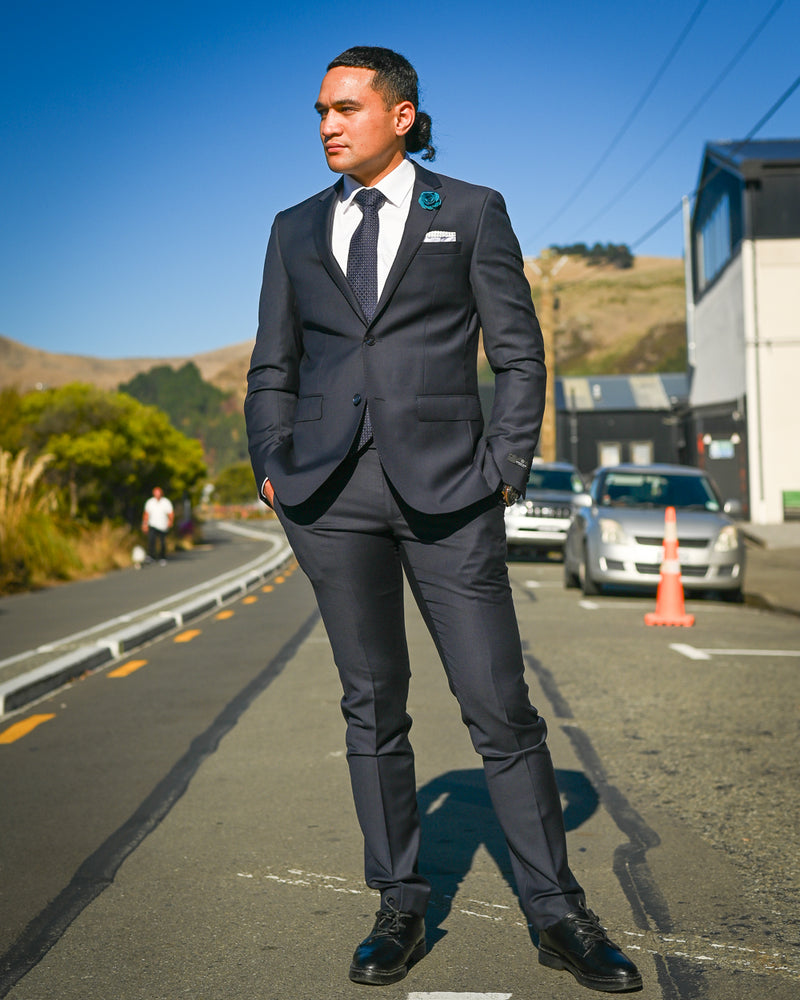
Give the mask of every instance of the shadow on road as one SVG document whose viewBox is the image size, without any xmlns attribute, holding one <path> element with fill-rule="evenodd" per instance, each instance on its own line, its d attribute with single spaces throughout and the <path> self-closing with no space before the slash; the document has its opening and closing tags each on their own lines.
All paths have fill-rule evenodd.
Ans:
<svg viewBox="0 0 800 1000">
<path fill-rule="evenodd" d="M 445 935 L 441 927 L 447 918 L 464 879 L 471 868 L 476 851 L 482 846 L 490 854 L 512 891 L 517 894 L 511 870 L 507 846 L 493 810 L 482 768 L 449 771 L 419 789 L 418 798 L 422 824 L 422 845 L 420 867 L 432 884 L 432 905 L 428 911 L 428 939 L 431 946 Z M 556 770 L 556 777 L 564 805 L 564 818 L 567 831 L 578 828 L 597 811 L 599 799 L 593 786 L 583 772 L 568 770 Z"/>
</svg>

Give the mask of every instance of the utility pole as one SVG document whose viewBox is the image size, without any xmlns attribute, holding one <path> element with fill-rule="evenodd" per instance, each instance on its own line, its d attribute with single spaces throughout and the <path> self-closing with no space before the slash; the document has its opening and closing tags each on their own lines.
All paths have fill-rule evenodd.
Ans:
<svg viewBox="0 0 800 1000">
<path fill-rule="evenodd" d="M 538 311 L 539 319 L 542 330 L 548 374 L 546 390 L 546 403 L 540 437 L 540 452 L 543 460 L 549 462 L 556 461 L 556 411 L 555 388 L 555 342 L 556 308 L 553 280 L 568 259 L 566 254 L 557 259 L 554 251 L 548 249 L 542 252 L 537 260 L 529 260 L 530 265 L 539 277 L 541 293 Z"/>
</svg>

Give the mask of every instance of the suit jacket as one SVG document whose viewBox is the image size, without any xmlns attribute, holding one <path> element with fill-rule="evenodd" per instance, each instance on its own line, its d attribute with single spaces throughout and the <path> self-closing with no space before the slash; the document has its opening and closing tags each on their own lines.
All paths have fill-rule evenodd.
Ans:
<svg viewBox="0 0 800 1000">
<path fill-rule="evenodd" d="M 389 479 L 409 506 L 428 514 L 456 511 L 489 496 L 505 481 L 524 491 L 542 419 L 546 377 L 542 337 L 523 270 L 522 256 L 499 193 L 433 173 L 415 163 L 416 179 L 404 234 L 372 319 L 368 323 L 331 249 L 333 210 L 342 181 L 279 215 L 274 220 L 266 256 L 256 341 L 252 355 L 245 411 L 251 460 L 259 489 L 268 476 L 283 506 L 301 504 L 335 471 L 352 447 L 367 399 L 378 453 Z M 489 423 L 485 428 L 478 395 L 477 354 L 481 328 L 486 356 L 495 374 L 495 398 Z M 436 191 L 442 203 L 434 211 L 423 208 L 418 200 L 423 191 Z M 448 242 L 424 240 L 432 230 L 456 235 Z"/>
</svg>

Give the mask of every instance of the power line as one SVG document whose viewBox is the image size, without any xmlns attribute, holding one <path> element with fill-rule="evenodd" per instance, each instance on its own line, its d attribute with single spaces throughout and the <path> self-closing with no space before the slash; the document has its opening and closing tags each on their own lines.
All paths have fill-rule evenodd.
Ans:
<svg viewBox="0 0 800 1000">
<path fill-rule="evenodd" d="M 734 154 L 755 136 L 760 130 L 774 115 L 800 85 L 800 76 L 798 76 L 790 86 L 748 133 L 745 137 L 730 148 L 729 153 Z M 632 250 L 655 233 L 682 209 L 682 200 L 654 225 L 630 245 Z M 689 197 L 695 199 L 717 174 L 721 171 L 722 167 L 716 167 L 698 186 Z"/>
<path fill-rule="evenodd" d="M 712 84 L 670 135 L 632 178 L 587 222 L 574 232 L 580 235 L 608 212 L 644 175 L 694 117 L 734 68 L 752 45 L 785 0 L 777 0 L 735 55 Z"/>
<path fill-rule="evenodd" d="M 606 149 L 574 192 L 554 215 L 532 236 L 533 241 L 557 221 L 579 196 L 594 177 L 625 134 L 653 91 L 678 51 L 706 4 L 709 0 L 700 0 L 697 6 L 679 36 L 677 40 L 634 108 Z"/>
</svg>

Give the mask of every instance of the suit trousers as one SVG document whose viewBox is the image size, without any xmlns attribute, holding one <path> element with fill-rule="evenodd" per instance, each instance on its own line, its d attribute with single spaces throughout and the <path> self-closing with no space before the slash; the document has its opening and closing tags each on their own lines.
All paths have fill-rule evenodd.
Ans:
<svg viewBox="0 0 800 1000">
<path fill-rule="evenodd" d="M 424 914 L 431 887 L 417 869 L 420 829 L 407 700 L 410 672 L 403 608 L 403 572 L 432 636 L 477 753 L 481 755 L 491 799 L 506 838 L 523 911 L 537 930 L 551 925 L 584 901 L 583 893 L 568 865 L 562 809 L 546 739 L 546 724 L 529 701 L 517 622 L 507 575 L 503 510 L 497 495 L 457 513 L 426 515 L 407 507 L 388 481 L 374 445 L 350 456 L 308 502 L 284 508 L 276 497 L 276 510 L 300 565 L 312 583 L 342 683 L 347 755 L 357 817 L 364 837 L 366 883 L 381 893 L 382 902 L 406 912 Z"/>
</svg>

